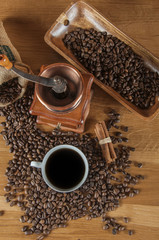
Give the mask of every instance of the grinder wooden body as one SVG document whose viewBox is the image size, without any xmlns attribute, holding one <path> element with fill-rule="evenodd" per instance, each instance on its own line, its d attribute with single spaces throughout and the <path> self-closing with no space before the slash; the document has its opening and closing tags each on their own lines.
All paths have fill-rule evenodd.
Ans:
<svg viewBox="0 0 159 240">
<path fill-rule="evenodd" d="M 47 66 L 42 66 L 41 68 L 40 75 L 49 77 L 53 73 L 55 69 L 58 69 L 58 74 L 63 73 L 63 77 L 67 78 L 65 73 L 69 71 L 69 77 L 73 71 L 75 73 L 79 76 L 79 80 L 82 84 L 82 89 L 75 100 L 67 105 L 59 106 L 50 105 L 46 100 L 46 95 L 44 101 L 44 96 L 42 96 L 42 90 L 40 91 L 43 87 L 38 84 L 35 84 L 35 89 L 33 102 L 30 109 L 30 113 L 37 116 L 37 124 L 46 124 L 55 128 L 55 127 L 60 126 L 61 129 L 75 132 L 80 133 L 84 132 L 84 127 L 86 119 L 89 113 L 90 108 L 90 104 L 92 93 L 91 87 L 94 79 L 92 74 L 81 74 L 77 69 L 70 65 L 65 63 L 57 63 Z M 75 103 L 78 102 L 78 104 Z"/>
</svg>

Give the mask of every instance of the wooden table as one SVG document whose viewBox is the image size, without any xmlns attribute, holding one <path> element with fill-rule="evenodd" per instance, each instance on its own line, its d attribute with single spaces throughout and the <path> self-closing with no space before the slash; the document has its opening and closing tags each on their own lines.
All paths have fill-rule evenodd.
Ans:
<svg viewBox="0 0 159 240">
<path fill-rule="evenodd" d="M 159 115 L 153 121 L 149 122 L 140 119 L 130 112 L 107 94 L 96 86 L 94 86 L 94 95 L 91 104 L 91 110 L 86 125 L 86 130 L 93 133 L 93 128 L 95 123 L 100 120 L 106 119 L 106 113 L 110 107 L 115 109 L 121 113 L 121 117 L 122 123 L 129 126 L 129 131 L 127 135 L 129 139 L 129 145 L 136 147 L 136 151 L 131 156 L 132 161 L 138 161 L 143 163 L 143 168 L 139 169 L 134 167 L 130 171 L 145 175 L 145 180 L 139 186 L 141 193 L 136 197 L 123 200 L 120 207 L 115 211 L 110 213 L 110 216 L 115 216 L 119 217 L 126 216 L 132 220 L 127 225 L 129 229 L 135 229 L 135 236 L 129 237 L 125 231 L 117 236 L 113 236 L 111 232 L 102 230 L 102 223 L 100 219 L 94 219 L 89 221 L 81 219 L 69 222 L 68 228 L 54 230 L 47 239 L 61 240 L 65 239 L 70 240 L 93 240 L 116 239 L 121 240 L 131 238 L 135 240 L 155 240 L 159 239 L 159 137 Z M 24 62 L 31 66 L 33 72 L 37 74 L 41 65 L 57 62 L 65 62 L 65 60 L 55 52 L 45 43 L 43 38 L 45 33 L 56 19 L 71 1 L 58 0 L 58 1 L 41 0 L 37 1 L 29 0 L 8 0 L 1 2 L 0 17 L 4 22 L 4 26 L 13 44 L 18 50 Z M 159 0 L 104 0 L 88 0 L 87 2 L 94 6 L 98 10 L 115 25 L 124 32 L 152 52 L 155 56 L 159 57 Z M 0 160 L 1 164 L 0 171 L 0 209 L 5 210 L 5 214 L 0 219 L 0 240 L 7 240 L 37 239 L 35 235 L 31 236 L 25 236 L 21 231 L 22 224 L 18 221 L 22 213 L 18 207 L 10 207 L 5 201 L 3 188 L 8 181 L 4 175 L 8 160 L 12 159 L 12 154 L 9 154 L 9 149 L 0 135 Z"/>
</svg>

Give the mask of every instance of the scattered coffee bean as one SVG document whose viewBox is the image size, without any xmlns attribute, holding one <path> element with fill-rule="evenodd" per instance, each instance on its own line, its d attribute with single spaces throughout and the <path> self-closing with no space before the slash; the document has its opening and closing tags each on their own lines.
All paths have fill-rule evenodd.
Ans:
<svg viewBox="0 0 159 240">
<path fill-rule="evenodd" d="M 135 151 L 135 148 L 133 147 L 129 147 L 130 152 L 131 151 Z"/>
<path fill-rule="evenodd" d="M 5 104 L 11 102 L 18 97 L 21 92 L 22 87 L 20 86 L 18 82 L 18 78 L 14 78 L 10 80 L 6 82 L 5 82 L 1 85 L 0 86 L 0 103 Z"/>
<path fill-rule="evenodd" d="M 5 186 L 4 189 L 4 191 L 9 192 L 11 189 L 11 187 L 9 186 Z"/>
<path fill-rule="evenodd" d="M 24 217 L 25 216 L 21 216 L 19 220 L 20 220 L 20 222 L 24 223 L 25 222 Z"/>
<path fill-rule="evenodd" d="M 137 166 L 138 168 L 142 168 L 143 164 L 142 163 L 138 163 Z"/>
<path fill-rule="evenodd" d="M 116 233 L 123 230 L 123 226 L 117 223 L 115 219 L 107 217 L 107 212 L 115 210 L 119 205 L 119 200 L 130 195 L 136 196 L 138 190 L 127 186 L 130 184 L 138 184 L 137 180 L 142 177 L 133 176 L 125 171 L 131 165 L 130 156 L 130 147 L 122 146 L 116 146 L 115 150 L 117 155 L 117 159 L 108 165 L 103 158 L 101 150 L 95 138 L 88 134 L 81 135 L 71 132 L 63 132 L 57 129 L 50 133 L 43 132 L 36 127 L 36 117 L 29 115 L 29 109 L 32 102 L 33 89 L 29 87 L 25 95 L 20 99 L 14 103 L 0 110 L 0 111 L 6 118 L 6 125 L 3 130 L 3 137 L 5 134 L 7 140 L 13 153 L 13 159 L 9 161 L 5 174 L 8 179 L 9 192 L 5 193 L 6 201 L 10 202 L 11 206 L 18 205 L 24 213 L 19 220 L 23 223 L 28 222 L 33 226 L 23 228 L 22 231 L 27 235 L 35 233 L 40 235 L 39 237 L 47 236 L 51 230 L 61 227 L 66 227 L 69 220 L 76 219 L 86 216 L 87 220 L 105 215 L 102 219 L 105 225 L 105 229 L 112 227 L 116 229 Z M 82 185 L 80 189 L 70 193 L 64 194 L 53 191 L 47 186 L 43 180 L 40 169 L 30 167 L 30 161 L 42 161 L 46 153 L 52 148 L 60 144 L 69 144 L 77 147 L 83 151 L 87 158 L 89 163 L 89 175 L 86 182 Z M 119 118 L 118 113 L 114 111 L 114 118 L 109 121 L 110 127 L 115 124 L 113 120 Z M 119 178 L 113 175 L 117 173 L 120 175 Z"/>
<path fill-rule="evenodd" d="M 121 225 L 120 225 L 118 229 L 120 231 L 124 231 L 125 229 L 125 227 Z"/>
<path fill-rule="evenodd" d="M 113 136 L 110 136 L 112 143 L 115 144 L 118 142 L 118 139 Z"/>
<path fill-rule="evenodd" d="M 120 121 L 120 119 L 114 119 L 114 121 L 113 119 L 114 123 L 119 123 Z"/>
<path fill-rule="evenodd" d="M 134 234 L 134 231 L 132 230 L 128 230 L 128 235 L 130 235 L 130 236 Z"/>
<path fill-rule="evenodd" d="M 124 217 L 123 220 L 126 224 L 127 223 L 129 222 L 129 219 L 126 217 Z"/>
<path fill-rule="evenodd" d="M 120 119 L 118 118 L 120 118 L 120 114 L 119 113 L 115 113 L 116 118 Z"/>
<path fill-rule="evenodd" d="M 42 240 L 47 236 L 45 235 L 41 235 L 37 237 L 37 240 Z"/>
<path fill-rule="evenodd" d="M 134 188 L 133 193 L 138 194 L 140 193 L 140 190 L 139 189 L 135 189 Z"/>
<path fill-rule="evenodd" d="M 22 194 L 18 196 L 18 201 L 22 201 L 24 198 L 25 197 L 24 194 Z"/>
<path fill-rule="evenodd" d="M 29 227 L 30 226 L 22 226 L 24 227 L 20 230 L 23 232 L 26 232 Z"/>
<path fill-rule="evenodd" d="M 9 197 L 6 197 L 5 201 L 7 202 L 11 202 L 10 201 Z"/>
<path fill-rule="evenodd" d="M 112 234 L 115 235 L 117 234 L 117 229 L 115 228 L 112 229 Z"/>
<path fill-rule="evenodd" d="M 37 229 L 35 229 L 34 233 L 37 234 L 41 234 L 43 232 L 41 230 Z"/>
<path fill-rule="evenodd" d="M 128 138 L 124 137 L 122 137 L 122 141 L 124 142 L 128 142 Z"/>
<path fill-rule="evenodd" d="M 25 235 L 32 235 L 33 233 L 31 229 L 29 229 L 25 231 Z"/>
<path fill-rule="evenodd" d="M 1 122 L 0 125 L 1 126 L 5 127 L 6 125 L 6 123 L 5 122 Z"/>
<path fill-rule="evenodd" d="M 0 210 L 0 216 L 3 216 L 4 215 L 4 211 L 2 210 Z"/>
<path fill-rule="evenodd" d="M 105 230 L 109 229 L 109 225 L 107 224 L 103 226 L 103 230 Z"/>
<path fill-rule="evenodd" d="M 106 124 L 107 126 L 108 132 L 110 129 L 113 125 L 113 120 L 108 120 Z"/>
<path fill-rule="evenodd" d="M 129 195 L 129 197 L 134 197 L 134 192 L 130 192 Z"/>
<path fill-rule="evenodd" d="M 125 132 L 128 132 L 128 127 L 126 126 L 121 126 L 121 130 Z"/>
<path fill-rule="evenodd" d="M 112 126 L 117 129 L 119 129 L 119 126 L 115 124 L 112 125 Z"/>
<path fill-rule="evenodd" d="M 146 178 L 142 175 L 136 175 L 137 178 L 143 180 Z"/>
<path fill-rule="evenodd" d="M 122 133 L 120 132 L 115 132 L 115 136 L 120 137 L 122 136 Z"/>
<path fill-rule="evenodd" d="M 17 203 L 17 201 L 11 201 L 10 205 L 11 207 L 16 205 Z"/>
<path fill-rule="evenodd" d="M 123 140 L 123 138 L 117 138 L 118 143 L 121 143 Z"/>
</svg>

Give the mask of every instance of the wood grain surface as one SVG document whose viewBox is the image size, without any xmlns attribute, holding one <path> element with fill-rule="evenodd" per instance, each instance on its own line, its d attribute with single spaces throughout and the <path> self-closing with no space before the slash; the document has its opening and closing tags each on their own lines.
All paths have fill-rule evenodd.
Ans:
<svg viewBox="0 0 159 240">
<path fill-rule="evenodd" d="M 129 217 L 131 221 L 127 224 L 128 228 L 135 230 L 135 235 L 131 236 L 124 232 L 117 236 L 113 236 L 111 232 L 102 230 L 102 223 L 100 218 L 88 221 L 83 218 L 75 221 L 70 221 L 67 228 L 54 230 L 47 238 L 57 240 L 108 240 L 113 239 L 124 240 L 130 238 L 136 240 L 155 240 L 159 239 L 159 146 L 159 114 L 153 121 L 147 122 L 138 118 L 132 113 L 98 87 L 94 85 L 94 94 L 92 99 L 90 112 L 86 124 L 86 131 L 92 132 L 96 122 L 107 118 L 106 114 L 110 108 L 113 108 L 121 114 L 121 122 L 129 127 L 129 131 L 126 135 L 129 139 L 129 145 L 136 147 L 136 151 L 131 154 L 131 160 L 144 163 L 142 170 L 134 167 L 130 170 L 133 173 L 145 175 L 145 179 L 138 187 L 141 192 L 137 197 L 125 199 L 121 201 L 121 206 L 115 211 L 108 214 L 111 216 L 116 216 L 120 222 L 121 217 L 125 216 Z M 58 0 L 58 1 L 41 0 L 37 1 L 29 0 L 7 0 L 1 1 L 0 14 L 0 19 L 4 21 L 4 25 L 9 36 L 13 44 L 19 52 L 24 63 L 30 65 L 34 73 L 38 74 L 41 65 L 59 62 L 67 62 L 63 58 L 46 45 L 43 38 L 47 30 L 71 1 Z M 88 0 L 87 2 L 93 6 L 98 10 L 116 26 L 129 36 L 141 44 L 157 57 L 159 57 L 159 0 Z M 25 236 L 21 231 L 23 224 L 19 222 L 19 218 L 22 214 L 18 207 L 10 207 L 5 201 L 3 188 L 8 181 L 4 175 L 8 161 L 13 157 L 9 152 L 9 147 L 5 146 L 5 143 L 0 135 L 0 210 L 5 210 L 5 214 L 0 219 L 0 240 L 9 240 L 36 239 L 36 235 L 30 236 Z M 1 117 L 0 120 L 5 119 Z"/>
</svg>

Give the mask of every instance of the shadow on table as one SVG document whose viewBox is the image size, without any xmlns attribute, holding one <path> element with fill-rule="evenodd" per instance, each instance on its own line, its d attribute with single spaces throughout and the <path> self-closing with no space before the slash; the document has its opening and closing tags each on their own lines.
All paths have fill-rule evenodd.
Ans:
<svg viewBox="0 0 159 240">
<path fill-rule="evenodd" d="M 40 22 L 36 19 L 31 20 L 26 18 L 19 18 L 11 17 L 9 18 L 8 18 L 3 21 L 5 29 L 12 43 L 18 51 L 22 59 L 22 61 L 30 66 L 35 74 L 38 74 L 41 65 L 49 64 L 57 62 L 67 62 L 63 58 L 47 45 L 44 40 L 44 36 L 46 32 L 49 28 L 51 26 L 45 26 L 48 24 Z"/>
</svg>

